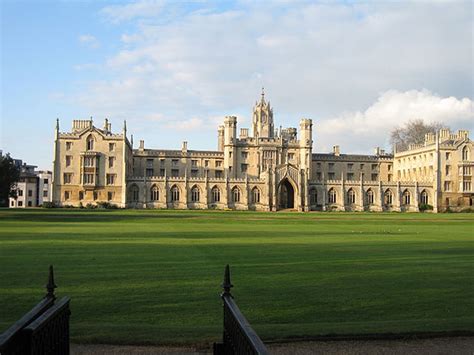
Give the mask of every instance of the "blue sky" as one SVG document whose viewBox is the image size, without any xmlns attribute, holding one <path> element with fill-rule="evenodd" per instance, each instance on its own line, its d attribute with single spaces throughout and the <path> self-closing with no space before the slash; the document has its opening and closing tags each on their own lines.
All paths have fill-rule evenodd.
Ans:
<svg viewBox="0 0 474 355">
<path fill-rule="evenodd" d="M 59 116 L 62 131 L 69 130 L 73 119 L 92 118 L 100 126 L 106 116 L 111 120 L 114 130 L 120 130 L 123 120 L 127 119 L 129 131 L 151 148 L 179 148 L 182 140 L 187 140 L 190 149 L 216 149 L 216 127 L 226 114 L 238 115 L 240 127 L 249 127 L 252 106 L 263 85 L 274 108 L 276 125 L 297 126 L 300 118 L 308 117 L 314 120 L 314 151 L 327 151 L 335 144 L 341 144 L 343 152 L 368 153 L 377 145 L 387 147 L 390 128 L 414 118 L 443 122 L 455 129 L 465 128 L 473 131 L 473 73 L 472 2 L 331 2 L 281 1 L 191 2 L 141 1 L 137 2 L 73 1 L 1 1 L 1 100 L 0 149 L 41 168 L 51 168 L 55 119 Z"/>
</svg>

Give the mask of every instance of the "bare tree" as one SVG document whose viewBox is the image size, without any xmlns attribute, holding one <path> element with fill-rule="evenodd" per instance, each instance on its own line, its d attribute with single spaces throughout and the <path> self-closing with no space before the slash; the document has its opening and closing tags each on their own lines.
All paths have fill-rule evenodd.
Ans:
<svg viewBox="0 0 474 355">
<path fill-rule="evenodd" d="M 425 134 L 430 133 L 436 133 L 440 129 L 446 127 L 438 122 L 430 123 L 426 123 L 421 119 L 414 119 L 401 126 L 394 128 L 391 132 L 390 138 L 390 142 L 392 146 L 396 146 L 397 151 L 402 151 L 408 149 L 409 144 L 422 144 L 424 141 Z"/>
</svg>

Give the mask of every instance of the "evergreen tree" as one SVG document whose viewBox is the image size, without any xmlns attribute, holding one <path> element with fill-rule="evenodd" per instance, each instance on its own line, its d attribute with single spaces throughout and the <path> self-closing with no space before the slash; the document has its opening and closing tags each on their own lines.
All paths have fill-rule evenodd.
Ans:
<svg viewBox="0 0 474 355">
<path fill-rule="evenodd" d="M 16 184 L 19 180 L 20 176 L 20 169 L 14 164 L 14 160 L 8 154 L 4 156 L 0 154 L 0 206 L 4 207 L 8 206 L 9 197 L 16 197 Z"/>
</svg>

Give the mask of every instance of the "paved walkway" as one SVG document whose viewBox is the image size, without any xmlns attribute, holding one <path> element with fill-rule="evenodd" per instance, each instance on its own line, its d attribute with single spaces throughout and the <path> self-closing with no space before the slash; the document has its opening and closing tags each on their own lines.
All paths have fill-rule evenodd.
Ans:
<svg viewBox="0 0 474 355">
<path fill-rule="evenodd" d="M 374 340 L 340 341 L 300 342 L 296 343 L 266 344 L 271 354 L 276 354 L 307 355 L 311 354 L 358 355 L 426 355 L 474 355 L 474 337 L 451 337 L 449 338 L 419 339 L 399 340 Z M 179 347 L 126 346 L 104 345 L 78 345 L 72 344 L 71 349 L 71 355 L 95 354 L 120 355 L 183 354 L 202 354 L 211 353 L 211 350 Z"/>
</svg>

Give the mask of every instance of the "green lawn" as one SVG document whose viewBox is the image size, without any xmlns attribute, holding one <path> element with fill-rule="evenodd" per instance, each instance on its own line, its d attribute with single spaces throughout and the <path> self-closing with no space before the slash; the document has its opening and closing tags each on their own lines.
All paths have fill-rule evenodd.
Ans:
<svg viewBox="0 0 474 355">
<path fill-rule="evenodd" d="M 197 211 L 135 211 L 39 210 L 0 210 L 0 333 L 43 297 L 49 264 L 54 264 L 59 296 L 67 295 L 72 298 L 71 336 L 74 342 L 123 343 L 204 343 L 220 339 L 222 319 L 219 294 L 225 263 L 231 264 L 234 296 L 243 313 L 264 340 L 332 334 L 474 330 L 474 214 L 276 213 Z"/>
</svg>

